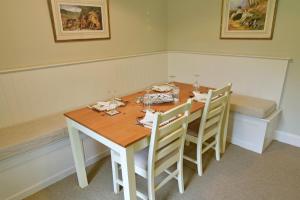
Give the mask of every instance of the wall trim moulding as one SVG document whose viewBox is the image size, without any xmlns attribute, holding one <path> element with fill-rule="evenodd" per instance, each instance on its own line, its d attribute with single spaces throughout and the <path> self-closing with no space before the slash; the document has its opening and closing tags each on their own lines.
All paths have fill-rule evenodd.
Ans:
<svg viewBox="0 0 300 200">
<path fill-rule="evenodd" d="M 249 58 L 255 58 L 268 59 L 287 60 L 292 63 L 293 59 L 288 57 L 280 57 L 264 56 L 250 55 L 230 54 L 224 53 L 202 52 L 195 51 L 181 50 L 171 50 L 169 51 L 154 51 L 142 53 L 126 55 L 127 56 L 115 56 L 104 58 L 95 59 L 89 60 L 75 61 L 62 63 L 52 64 L 39 65 L 27 66 L 14 69 L 8 69 L 0 70 L 0 74 L 16 73 L 17 72 L 28 71 L 44 69 L 51 68 L 59 67 L 63 67 L 71 65 L 81 64 L 92 63 L 96 62 L 114 60 L 123 59 L 136 57 L 153 55 L 162 54 L 174 53 L 193 54 L 205 55 L 220 56 L 242 57 Z"/>
<path fill-rule="evenodd" d="M 153 51 L 149 52 L 141 53 L 137 54 L 133 54 L 122 56 L 115 56 L 103 58 L 89 60 L 75 61 L 62 63 L 52 64 L 39 65 L 27 66 L 14 69 L 8 69 L 0 70 L 0 74 L 16 73 L 17 72 L 28 71 L 44 69 L 50 68 L 63 67 L 71 65 L 76 65 L 80 64 L 93 63 L 97 62 L 114 60 L 125 59 L 130 58 L 143 56 L 147 56 L 160 54 L 169 53 L 166 51 Z"/>
<path fill-rule="evenodd" d="M 300 135 L 298 135 L 296 134 L 283 131 L 278 130 L 275 132 L 275 136 L 274 139 L 280 142 L 284 143 L 289 144 L 296 147 L 300 147 Z"/>
<path fill-rule="evenodd" d="M 228 53 L 206 52 L 195 51 L 181 50 L 169 50 L 168 53 L 175 53 L 192 54 L 207 55 L 218 56 L 222 56 L 239 57 L 252 58 L 269 59 L 285 60 L 289 60 L 287 61 L 291 62 L 294 60 L 292 58 L 286 57 L 279 57 L 265 56 L 251 55 L 233 54 Z"/>
</svg>

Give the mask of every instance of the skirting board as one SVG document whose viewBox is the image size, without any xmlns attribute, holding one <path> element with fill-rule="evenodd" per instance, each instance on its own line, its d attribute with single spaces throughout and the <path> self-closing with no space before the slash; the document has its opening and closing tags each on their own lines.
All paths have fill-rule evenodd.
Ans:
<svg viewBox="0 0 300 200">
<path fill-rule="evenodd" d="M 75 167 L 73 166 L 57 173 L 38 183 L 24 190 L 19 192 L 12 196 L 11 196 L 5 200 L 17 200 L 22 199 L 41 190 L 42 189 L 47 187 L 56 182 L 61 180 L 66 177 L 74 173 L 75 173 Z M 105 151 L 99 154 L 89 158 L 86 161 L 86 166 L 87 166 L 91 165 L 100 160 L 110 155 L 110 151 L 108 150 Z"/>
<path fill-rule="evenodd" d="M 274 139 L 280 142 L 284 143 L 289 144 L 296 147 L 300 147 L 300 135 L 295 135 L 297 134 L 289 133 L 284 131 L 280 131 L 278 129 L 275 133 L 275 137 Z"/>
<path fill-rule="evenodd" d="M 298 135 L 282 131 L 277 130 L 275 133 L 274 140 L 297 147 L 300 147 L 300 135 Z M 229 137 L 228 136 L 227 141 L 230 142 L 235 145 L 241 146 L 246 149 L 251 151 L 256 148 L 256 146 L 248 142 L 243 140 L 239 140 L 238 138 L 233 139 Z"/>
<path fill-rule="evenodd" d="M 261 153 L 259 152 L 254 150 L 259 149 L 259 147 L 255 145 L 244 140 L 242 140 L 238 138 L 229 138 L 226 140 L 232 144 L 236 145 L 242 148 L 246 149 L 250 151 L 253 151 L 257 153 Z"/>
</svg>

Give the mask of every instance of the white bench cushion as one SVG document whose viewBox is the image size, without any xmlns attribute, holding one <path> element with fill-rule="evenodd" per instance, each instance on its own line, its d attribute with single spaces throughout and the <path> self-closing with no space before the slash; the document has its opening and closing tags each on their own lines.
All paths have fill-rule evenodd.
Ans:
<svg viewBox="0 0 300 200">
<path fill-rule="evenodd" d="M 255 117 L 260 118 L 262 119 L 267 117 L 271 114 L 276 110 L 276 102 L 259 98 L 242 95 L 234 94 L 232 94 L 231 99 L 231 109 L 229 109 L 233 112 L 237 112 L 246 115 Z"/>
<path fill-rule="evenodd" d="M 9 127 L 0 129 L 0 160 L 2 160 L 21 153 L 29 151 L 35 148 L 40 147 L 45 145 L 62 139 L 67 136 L 68 132 L 67 132 L 65 120 L 63 114 L 58 114 L 50 116 L 32 121 Z"/>
</svg>

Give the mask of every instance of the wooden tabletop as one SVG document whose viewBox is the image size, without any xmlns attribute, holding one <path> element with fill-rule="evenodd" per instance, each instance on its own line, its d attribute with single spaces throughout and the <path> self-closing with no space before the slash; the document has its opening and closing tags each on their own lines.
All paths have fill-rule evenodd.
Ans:
<svg viewBox="0 0 300 200">
<path fill-rule="evenodd" d="M 129 101 L 128 102 L 125 107 L 120 107 L 117 109 L 121 113 L 114 116 L 110 116 L 103 112 L 98 112 L 86 107 L 80 109 L 65 113 L 64 115 L 69 118 L 86 127 L 104 137 L 124 147 L 126 147 L 131 144 L 137 141 L 149 136 L 151 131 L 150 129 L 137 125 L 137 117 L 142 117 L 146 114 L 142 110 L 144 109 L 143 104 L 136 104 L 137 97 L 145 95 L 145 91 L 141 91 L 121 98 L 125 101 Z M 180 102 L 177 104 L 172 103 L 168 103 L 152 106 L 150 107 L 156 111 L 164 112 L 178 105 L 187 101 L 187 99 L 191 97 L 193 88 L 191 84 L 186 84 L 177 82 L 174 84 L 180 88 Z M 191 113 L 192 113 L 204 108 L 204 103 L 194 101 L 191 109 Z M 209 88 L 201 87 L 200 90 L 202 92 L 207 92 Z"/>
</svg>

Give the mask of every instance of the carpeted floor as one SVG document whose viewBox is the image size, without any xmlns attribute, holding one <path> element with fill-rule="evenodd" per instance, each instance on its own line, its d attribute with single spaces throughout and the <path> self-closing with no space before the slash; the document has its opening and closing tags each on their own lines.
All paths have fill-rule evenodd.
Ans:
<svg viewBox="0 0 300 200">
<path fill-rule="evenodd" d="M 168 183 L 156 193 L 156 199 L 161 200 L 175 199 L 176 200 L 241 200 L 300 200 L 300 148 L 296 148 L 288 145 L 277 142 L 273 142 L 264 154 L 260 155 L 240 148 L 231 144 L 219 163 L 215 160 L 211 151 L 205 156 L 204 161 L 205 169 L 202 177 L 198 177 L 196 173 L 193 165 L 186 163 L 184 169 L 185 189 L 185 193 L 181 195 L 178 191 L 177 183 L 174 179 Z M 112 190 L 112 180 L 110 160 L 109 157 L 88 168 L 88 174 L 90 183 L 88 187 L 84 189 L 80 188 L 77 183 L 76 176 L 72 175 L 27 198 L 25 200 L 116 200 L 123 199 L 123 192 L 116 196 Z M 146 181 L 141 178 L 137 178 L 137 188 L 141 191 L 146 193 Z"/>
</svg>

